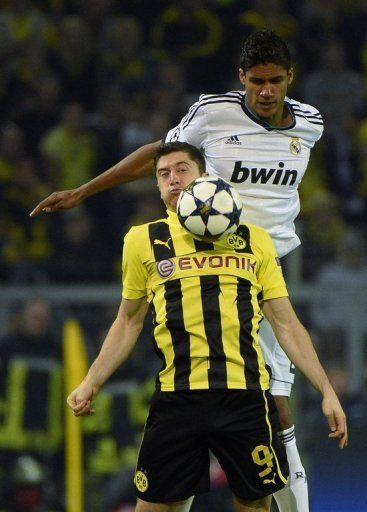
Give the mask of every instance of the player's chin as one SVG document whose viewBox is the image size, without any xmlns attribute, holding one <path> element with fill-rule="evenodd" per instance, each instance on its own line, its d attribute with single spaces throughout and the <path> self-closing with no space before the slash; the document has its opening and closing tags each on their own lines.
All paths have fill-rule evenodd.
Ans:
<svg viewBox="0 0 367 512">
<path fill-rule="evenodd" d="M 262 105 L 258 105 L 258 107 L 257 111 L 260 116 L 260 117 L 267 118 L 272 116 L 276 113 L 277 109 L 277 105 L 276 103 L 272 103 L 268 105 L 260 104 Z"/>
</svg>

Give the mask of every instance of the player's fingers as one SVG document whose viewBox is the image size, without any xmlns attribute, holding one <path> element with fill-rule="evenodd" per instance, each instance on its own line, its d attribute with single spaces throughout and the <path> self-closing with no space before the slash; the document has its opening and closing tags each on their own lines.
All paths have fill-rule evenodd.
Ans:
<svg viewBox="0 0 367 512">
<path fill-rule="evenodd" d="M 32 211 L 29 215 L 32 217 L 37 215 L 41 213 L 42 211 L 49 212 L 47 211 L 52 211 L 52 208 L 58 203 L 59 199 L 56 194 L 57 193 L 54 193 L 49 196 L 40 202 Z"/>
<path fill-rule="evenodd" d="M 329 434 L 329 438 L 334 438 L 339 439 L 339 441 L 338 445 L 341 449 L 347 446 L 348 442 L 348 434 L 346 430 L 345 431 L 337 430 L 338 431 Z"/>
<path fill-rule="evenodd" d="M 67 403 L 74 413 L 77 412 L 77 413 L 81 411 L 84 407 L 88 406 L 88 401 L 86 400 L 78 400 L 74 395 L 70 395 L 67 399 Z"/>
<path fill-rule="evenodd" d="M 62 207 L 62 202 L 63 201 L 59 200 L 58 201 L 48 205 L 42 208 L 42 212 L 48 213 L 55 212 L 61 209 Z"/>
<path fill-rule="evenodd" d="M 327 416 L 330 430 L 329 438 L 334 438 L 339 439 L 339 447 L 344 448 L 347 444 L 348 438 L 346 418 L 343 412 L 337 411 L 333 414 Z"/>
<path fill-rule="evenodd" d="M 339 444 L 339 448 L 343 449 L 341 448 L 347 447 L 349 438 L 348 433 L 347 425 L 346 424 L 345 432 L 341 439 L 340 438 Z"/>
<path fill-rule="evenodd" d="M 92 402 L 89 400 L 83 400 L 82 402 L 78 403 L 78 405 L 73 408 L 73 412 L 75 416 L 95 415 L 95 410 L 92 406 Z"/>
<path fill-rule="evenodd" d="M 86 401 L 83 406 L 73 410 L 73 412 L 75 416 L 79 416 L 90 415 L 91 413 L 91 406 L 90 401 Z"/>
</svg>

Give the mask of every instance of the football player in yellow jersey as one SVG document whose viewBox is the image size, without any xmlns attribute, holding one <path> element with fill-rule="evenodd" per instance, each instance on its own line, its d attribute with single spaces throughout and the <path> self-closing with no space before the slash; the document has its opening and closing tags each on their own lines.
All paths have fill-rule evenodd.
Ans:
<svg viewBox="0 0 367 512">
<path fill-rule="evenodd" d="M 140 243 L 131 231 L 126 235 L 123 262 L 123 296 L 117 316 L 108 333 L 99 354 L 82 382 L 66 400 L 76 416 L 95 413 L 92 402 L 101 386 L 128 357 L 138 338 L 149 303 L 153 312 L 153 334 L 157 352 L 162 358 L 163 366 L 157 377 L 157 388 L 152 400 L 137 464 L 134 481 L 137 498 L 136 512 L 184 512 L 190 509 L 193 495 L 207 491 L 209 486 L 209 449 L 213 452 L 223 467 L 233 493 L 235 512 L 269 512 L 271 494 L 283 487 L 287 479 L 288 469 L 284 447 L 277 437 L 278 417 L 273 397 L 269 392 L 269 376 L 258 341 L 258 326 L 263 312 L 270 322 L 281 345 L 291 360 L 322 395 L 322 409 L 330 428 L 329 437 L 338 439 L 340 449 L 347 444 L 346 418 L 338 399 L 319 361 L 308 333 L 298 319 L 290 303 L 274 247 L 268 234 L 262 228 L 241 224 L 236 234 L 244 240 L 237 250 L 227 238 L 214 243 L 195 240 L 180 225 L 175 212 L 178 197 L 182 189 L 205 172 L 205 162 L 200 151 L 188 143 L 174 142 L 160 146 L 154 161 L 159 190 L 167 209 L 168 217 L 133 229 Z"/>
</svg>

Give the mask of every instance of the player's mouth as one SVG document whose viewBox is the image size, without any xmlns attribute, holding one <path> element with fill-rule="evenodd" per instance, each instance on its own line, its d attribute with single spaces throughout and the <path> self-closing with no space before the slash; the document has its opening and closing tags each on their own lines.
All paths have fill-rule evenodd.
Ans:
<svg viewBox="0 0 367 512">
<path fill-rule="evenodd" d="M 261 109 L 267 111 L 272 109 L 276 106 L 276 102 L 272 101 L 274 102 L 259 102 L 258 104 Z"/>
</svg>

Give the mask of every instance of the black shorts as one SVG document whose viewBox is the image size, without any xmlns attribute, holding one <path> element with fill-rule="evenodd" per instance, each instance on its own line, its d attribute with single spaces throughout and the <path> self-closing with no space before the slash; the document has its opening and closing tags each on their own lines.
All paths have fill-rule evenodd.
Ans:
<svg viewBox="0 0 367 512">
<path fill-rule="evenodd" d="M 157 390 L 153 397 L 138 458 L 134 480 L 136 495 L 144 501 L 161 503 L 183 500 L 200 493 L 208 491 L 210 487 L 209 466 L 209 450 L 216 456 L 225 473 L 232 491 L 239 499 L 254 500 L 269 495 L 285 486 L 288 475 L 288 467 L 285 450 L 276 433 L 279 429 L 277 412 L 273 396 L 267 391 L 231 390 L 198 390 L 194 391 L 162 392 Z"/>
</svg>

